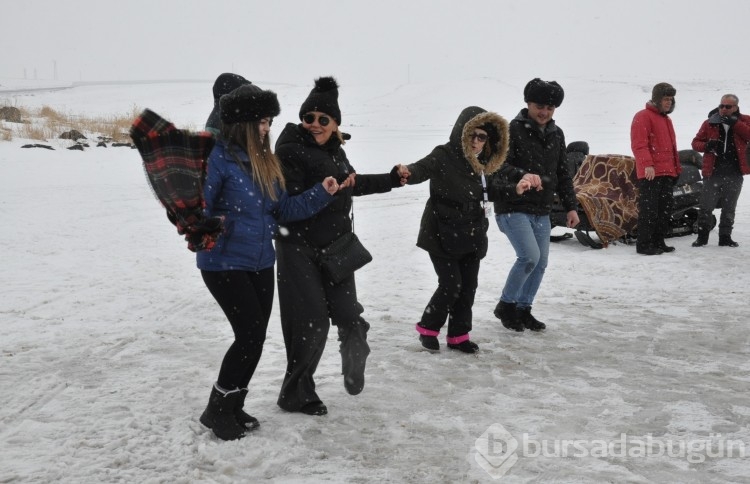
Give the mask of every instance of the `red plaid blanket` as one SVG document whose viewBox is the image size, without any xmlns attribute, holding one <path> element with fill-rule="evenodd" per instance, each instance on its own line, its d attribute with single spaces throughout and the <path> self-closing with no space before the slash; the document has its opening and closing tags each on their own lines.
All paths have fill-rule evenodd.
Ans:
<svg viewBox="0 0 750 484">
<path fill-rule="evenodd" d="M 134 121 L 130 130 L 130 135 L 141 156 L 146 177 L 155 195 L 165 208 L 169 219 L 177 228 L 178 233 L 185 236 L 190 250 L 197 251 L 211 248 L 222 229 L 222 220 L 218 217 L 207 218 L 204 214 L 203 183 L 205 177 L 206 161 L 214 145 L 214 139 L 209 132 L 193 132 L 177 129 L 174 125 L 151 110 L 146 109 Z"/>
</svg>

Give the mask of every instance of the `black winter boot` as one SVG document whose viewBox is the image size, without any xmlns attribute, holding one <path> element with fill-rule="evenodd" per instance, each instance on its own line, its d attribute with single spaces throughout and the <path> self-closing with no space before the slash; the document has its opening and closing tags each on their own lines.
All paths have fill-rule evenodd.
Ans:
<svg viewBox="0 0 750 484">
<path fill-rule="evenodd" d="M 524 331 L 524 326 L 522 321 L 520 321 L 517 312 L 517 308 L 515 303 L 508 303 L 501 300 L 497 305 L 494 311 L 494 315 L 499 319 L 500 319 L 504 327 L 520 332 Z"/>
<path fill-rule="evenodd" d="M 635 251 L 639 254 L 646 255 L 660 255 L 665 252 L 660 248 L 655 245 L 647 245 L 645 246 L 637 246 Z"/>
<path fill-rule="evenodd" d="M 719 235 L 719 240 L 718 244 L 719 246 L 730 247 L 738 247 L 739 245 L 736 241 L 732 240 L 731 235 Z"/>
<path fill-rule="evenodd" d="M 541 331 L 546 329 L 546 325 L 542 322 L 537 320 L 531 313 L 531 307 L 526 307 L 528 308 L 517 309 L 518 314 L 520 320 L 524 326 L 526 328 L 532 331 Z"/>
<path fill-rule="evenodd" d="M 419 340 L 423 347 L 431 351 L 440 351 L 440 346 L 437 336 L 420 335 Z"/>
<path fill-rule="evenodd" d="M 704 246 L 708 244 L 709 234 L 709 232 L 703 231 L 699 231 L 698 233 L 698 237 L 692 244 L 693 247 L 700 247 Z"/>
<path fill-rule="evenodd" d="M 448 348 L 458 350 L 462 352 L 472 354 L 478 352 L 479 348 L 477 344 L 469 340 L 466 340 L 457 344 L 449 343 L 447 344 Z"/>
<path fill-rule="evenodd" d="M 240 390 L 240 396 L 237 400 L 237 405 L 235 408 L 235 416 L 238 422 L 248 430 L 252 430 L 259 427 L 259 421 L 254 417 L 248 414 L 243 410 L 245 399 L 248 393 L 248 388 L 244 388 Z"/>
<path fill-rule="evenodd" d="M 367 322 L 360 318 L 351 325 L 338 328 L 339 339 L 340 343 L 340 351 L 342 359 L 342 373 L 344 377 L 344 385 L 347 392 L 351 395 L 357 395 L 363 390 L 365 383 L 365 372 L 366 360 L 370 352 L 369 346 L 367 342 L 367 333 L 370 326 Z"/>
<path fill-rule="evenodd" d="M 664 238 L 664 236 L 656 236 L 655 238 L 655 242 L 654 246 L 657 248 L 662 250 L 662 252 L 667 253 L 673 252 L 676 250 L 675 247 L 666 245 Z"/>
<path fill-rule="evenodd" d="M 207 427 L 212 430 L 217 437 L 223 440 L 235 440 L 245 436 L 246 429 L 237 420 L 235 413 L 238 399 L 240 398 L 241 390 L 237 389 L 229 391 L 221 391 L 215 383 L 212 389 L 208 405 L 204 411 L 200 418 L 200 422 Z"/>
</svg>

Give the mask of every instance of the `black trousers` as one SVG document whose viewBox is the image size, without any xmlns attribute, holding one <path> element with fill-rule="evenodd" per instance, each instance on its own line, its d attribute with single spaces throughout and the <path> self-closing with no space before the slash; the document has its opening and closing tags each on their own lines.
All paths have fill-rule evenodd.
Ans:
<svg viewBox="0 0 750 484">
<path fill-rule="evenodd" d="M 223 358 L 217 382 L 224 389 L 246 388 L 260 360 L 272 308 L 274 292 L 274 278 L 273 267 L 256 272 L 236 271 L 201 271 L 204 282 L 231 324 L 235 339 Z"/>
<path fill-rule="evenodd" d="M 306 404 L 321 401 L 315 390 L 314 374 L 322 357 L 331 324 L 341 327 L 365 322 L 361 315 L 364 309 L 358 301 L 354 275 L 337 284 L 332 281 L 322 272 L 315 259 L 315 252 L 307 246 L 276 241 L 277 263 L 277 278 L 281 323 L 286 350 L 287 366 L 277 404 L 287 411 L 297 411 Z"/>
<path fill-rule="evenodd" d="M 731 235 L 735 219 L 736 206 L 740 195 L 743 183 L 743 176 L 740 174 L 713 174 L 704 180 L 701 194 L 700 209 L 700 215 L 698 221 L 699 230 L 708 233 L 711 227 L 710 218 L 719 201 L 721 204 L 721 213 L 719 223 L 719 235 Z"/>
<path fill-rule="evenodd" d="M 478 284 L 478 274 L 480 266 L 480 260 L 475 253 L 470 253 L 459 259 L 451 259 L 439 257 L 430 253 L 430 258 L 438 278 L 438 286 L 423 313 L 420 326 L 438 332 L 448 320 L 448 337 L 461 336 L 470 332 L 472 328 L 472 309 Z"/>
<path fill-rule="evenodd" d="M 637 183 L 639 188 L 637 238 L 637 248 L 643 250 L 663 240 L 669 231 L 669 220 L 674 207 L 673 190 L 675 178 L 666 176 L 659 176 L 651 180 L 642 179 Z"/>
</svg>

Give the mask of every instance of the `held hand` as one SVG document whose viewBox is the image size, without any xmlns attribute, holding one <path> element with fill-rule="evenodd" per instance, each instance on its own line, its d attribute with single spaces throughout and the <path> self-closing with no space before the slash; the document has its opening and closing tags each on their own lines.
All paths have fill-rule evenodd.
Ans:
<svg viewBox="0 0 750 484">
<path fill-rule="evenodd" d="M 538 191 L 542 191 L 542 184 L 541 177 L 538 175 L 530 173 L 523 174 L 522 180 L 527 180 L 532 188 L 534 188 Z"/>
<path fill-rule="evenodd" d="M 645 168 L 645 178 L 650 181 L 654 179 L 655 175 L 655 171 L 653 166 L 650 166 Z"/>
<path fill-rule="evenodd" d="M 531 183 L 527 180 L 522 178 L 517 184 L 516 187 L 516 194 L 521 195 L 525 192 L 531 189 L 532 187 Z"/>
<path fill-rule="evenodd" d="M 407 167 L 403 165 L 399 164 L 399 165 L 394 166 L 392 170 L 390 171 L 391 183 L 392 188 L 404 186 L 407 182 L 410 175 L 410 173 Z"/>
<path fill-rule="evenodd" d="M 334 177 L 330 176 L 323 180 L 322 184 L 324 188 L 330 195 L 334 195 L 339 189 L 339 185 Z"/>
<path fill-rule="evenodd" d="M 572 228 L 576 226 L 580 223 L 580 220 L 577 211 L 573 210 L 567 213 L 567 226 L 568 228 Z"/>
<path fill-rule="evenodd" d="M 343 182 L 339 184 L 339 190 L 341 190 L 345 188 L 353 188 L 355 185 L 355 181 L 356 173 L 351 173 Z"/>
<path fill-rule="evenodd" d="M 721 122 L 730 126 L 732 126 L 736 123 L 738 118 L 735 116 L 722 116 L 721 118 Z"/>
<path fill-rule="evenodd" d="M 401 178 L 407 178 L 410 176 L 410 172 L 408 169 L 408 167 L 402 164 L 398 164 L 400 165 L 396 165 L 396 168 L 398 173 Z"/>
</svg>

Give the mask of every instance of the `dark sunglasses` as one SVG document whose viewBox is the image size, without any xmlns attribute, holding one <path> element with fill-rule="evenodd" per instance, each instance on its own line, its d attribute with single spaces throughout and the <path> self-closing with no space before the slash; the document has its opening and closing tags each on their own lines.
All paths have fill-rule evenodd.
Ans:
<svg viewBox="0 0 750 484">
<path fill-rule="evenodd" d="M 718 108 L 719 107 L 721 109 L 730 109 L 736 106 L 737 105 L 725 104 L 719 104 Z"/>
<path fill-rule="evenodd" d="M 473 141 L 474 139 L 478 140 L 480 142 L 486 142 L 488 138 L 489 137 L 485 134 L 483 134 L 473 133 L 475 134 L 471 134 L 470 137 Z"/>
<path fill-rule="evenodd" d="M 307 124 L 313 124 L 316 119 L 316 115 L 311 113 L 303 115 L 302 120 Z M 324 115 L 320 115 L 317 119 L 319 124 L 324 127 L 330 123 L 331 119 L 329 116 Z"/>
</svg>

